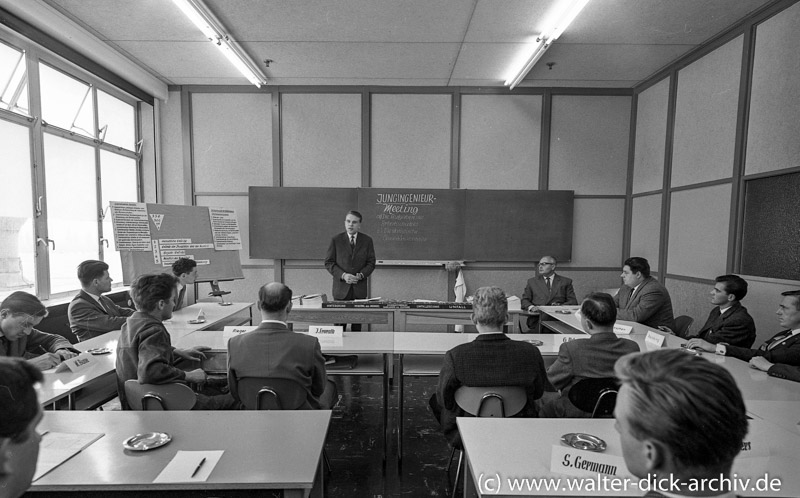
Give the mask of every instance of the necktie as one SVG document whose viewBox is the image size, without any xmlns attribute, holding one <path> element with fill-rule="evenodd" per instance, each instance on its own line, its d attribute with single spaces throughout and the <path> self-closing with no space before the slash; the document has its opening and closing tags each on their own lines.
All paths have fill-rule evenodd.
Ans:
<svg viewBox="0 0 800 498">
<path fill-rule="evenodd" d="M 102 295 L 99 300 L 101 307 L 105 310 L 106 314 L 114 316 L 109 305 L 105 301 Z"/>
<path fill-rule="evenodd" d="M 355 237 L 356 236 L 352 235 L 350 237 L 350 244 L 351 248 L 354 248 L 355 246 Z"/>
<path fill-rule="evenodd" d="M 546 285 L 549 292 L 551 289 L 551 277 L 546 277 Z"/>
</svg>

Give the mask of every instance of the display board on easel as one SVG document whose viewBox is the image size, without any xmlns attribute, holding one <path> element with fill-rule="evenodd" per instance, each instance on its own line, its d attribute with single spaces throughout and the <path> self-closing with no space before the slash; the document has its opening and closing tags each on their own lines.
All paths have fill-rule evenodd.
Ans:
<svg viewBox="0 0 800 498">
<path fill-rule="evenodd" d="M 198 263 L 198 281 L 231 280 L 244 278 L 240 261 L 241 237 L 235 210 L 230 208 L 224 208 L 124 202 L 110 202 L 116 249 L 121 253 L 123 282 L 129 285 L 137 276 L 149 273 L 170 272 L 172 263 L 181 256 L 193 259 Z"/>
</svg>

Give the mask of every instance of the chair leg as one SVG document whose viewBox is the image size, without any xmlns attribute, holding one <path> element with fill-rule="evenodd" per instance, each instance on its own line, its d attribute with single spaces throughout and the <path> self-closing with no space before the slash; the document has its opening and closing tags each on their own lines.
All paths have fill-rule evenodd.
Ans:
<svg viewBox="0 0 800 498">
<path fill-rule="evenodd" d="M 452 498 L 456 498 L 459 482 L 460 477 L 463 464 L 463 458 L 464 454 L 462 449 L 459 455 L 456 474 L 455 479 L 453 485 L 453 489 Z"/>
<path fill-rule="evenodd" d="M 329 475 L 332 471 L 332 470 L 329 458 L 326 450 L 323 447 L 323 451 L 322 453 L 324 466 L 326 470 L 326 471 Z"/>
<path fill-rule="evenodd" d="M 452 460 L 455 453 L 456 449 L 457 448 L 453 447 L 450 454 L 448 461 L 448 465 L 446 471 L 449 480 L 449 475 L 450 469 L 452 465 Z"/>
</svg>

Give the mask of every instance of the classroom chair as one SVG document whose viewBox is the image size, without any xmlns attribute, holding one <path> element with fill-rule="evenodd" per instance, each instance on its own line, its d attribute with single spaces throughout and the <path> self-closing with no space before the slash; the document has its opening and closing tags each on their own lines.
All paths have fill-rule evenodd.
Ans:
<svg viewBox="0 0 800 498">
<path fill-rule="evenodd" d="M 675 318 L 674 322 L 675 326 L 675 330 L 674 333 L 681 338 L 685 338 L 687 334 L 689 328 L 693 322 L 693 318 L 687 315 L 682 315 Z"/>
<path fill-rule="evenodd" d="M 136 379 L 128 379 L 124 385 L 125 393 L 129 406 L 134 410 L 191 410 L 196 402 L 196 395 L 187 385 L 178 383 L 171 383 L 159 385 L 151 384 L 140 384 Z"/>
<path fill-rule="evenodd" d="M 570 388 L 568 398 L 573 405 L 583 411 L 592 414 L 590 418 L 599 418 L 612 416 L 614 411 L 619 384 L 616 378 L 611 377 L 607 378 L 588 378 L 580 380 Z"/>
</svg>

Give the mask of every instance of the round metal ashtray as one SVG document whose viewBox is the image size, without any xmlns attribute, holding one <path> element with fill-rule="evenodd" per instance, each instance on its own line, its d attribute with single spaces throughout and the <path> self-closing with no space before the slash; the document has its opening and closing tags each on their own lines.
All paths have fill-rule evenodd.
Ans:
<svg viewBox="0 0 800 498">
<path fill-rule="evenodd" d="M 87 352 L 93 355 L 103 355 L 112 353 L 111 349 L 107 348 L 93 348 L 86 351 Z"/>
<path fill-rule="evenodd" d="M 605 441 L 593 435 L 582 433 L 568 433 L 561 437 L 562 442 L 576 449 L 589 451 L 600 452 L 605 451 L 607 447 Z"/>
<path fill-rule="evenodd" d="M 541 346 L 543 345 L 543 341 L 535 339 L 526 339 L 525 342 L 527 342 L 535 346 Z"/>
<path fill-rule="evenodd" d="M 568 314 L 566 315 L 573 313 L 571 312 L 573 311 L 564 309 L 565 310 L 556 310 L 556 313 L 564 314 Z"/>
<path fill-rule="evenodd" d="M 681 347 L 680 349 L 690 354 L 698 355 L 698 356 L 702 355 L 702 351 L 699 349 L 695 348 L 691 348 Z"/>
<path fill-rule="evenodd" d="M 160 432 L 150 432 L 148 433 L 138 434 L 127 439 L 123 443 L 124 448 L 135 451 L 145 451 L 163 446 L 170 442 L 172 438 L 168 433 Z"/>
<path fill-rule="evenodd" d="M 187 323 L 192 324 L 201 324 L 206 322 L 206 320 L 204 319 L 191 319 L 193 320 L 188 320 Z"/>
</svg>

